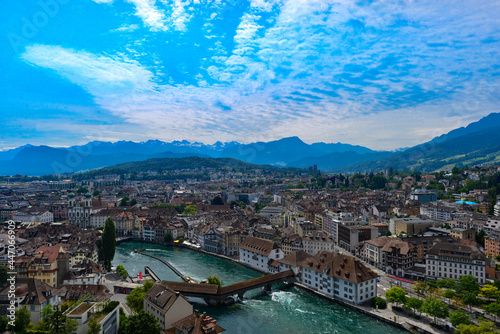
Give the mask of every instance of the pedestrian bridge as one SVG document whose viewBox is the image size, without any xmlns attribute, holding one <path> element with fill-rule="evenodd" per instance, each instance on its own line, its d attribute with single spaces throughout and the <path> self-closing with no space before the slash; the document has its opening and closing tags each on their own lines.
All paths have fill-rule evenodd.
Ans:
<svg viewBox="0 0 500 334">
<path fill-rule="evenodd" d="M 243 298 L 244 293 L 251 290 L 264 287 L 266 291 L 271 291 L 272 284 L 283 282 L 291 283 L 295 280 L 295 276 L 293 270 L 289 270 L 279 273 L 266 275 L 256 278 L 222 287 L 212 284 L 198 284 L 178 282 L 168 281 L 162 281 L 162 285 L 169 287 L 169 288 L 182 294 L 187 297 L 194 297 L 203 298 L 209 305 L 228 305 L 234 303 L 234 299 L 232 297 L 237 295 L 239 298 Z"/>
</svg>

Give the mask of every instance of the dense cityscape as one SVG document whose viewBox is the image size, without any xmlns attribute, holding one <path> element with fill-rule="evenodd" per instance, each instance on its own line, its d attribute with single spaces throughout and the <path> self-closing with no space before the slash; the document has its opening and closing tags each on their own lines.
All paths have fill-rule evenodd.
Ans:
<svg viewBox="0 0 500 334">
<path fill-rule="evenodd" d="M 440 0 L 75 0 L 0 1 L 0 334 L 418 334 L 500 334 L 500 1 Z"/>
<path fill-rule="evenodd" d="M 246 291 L 263 289 L 269 293 L 294 286 L 344 306 L 409 330 L 418 329 L 429 332 L 457 328 L 493 328 L 500 311 L 500 283 L 496 263 L 500 256 L 500 166 L 478 166 L 433 173 L 386 171 L 375 174 L 326 174 L 313 166 L 308 169 L 267 171 L 262 169 L 248 170 L 200 168 L 164 172 L 160 170 L 125 174 L 96 174 L 89 179 L 83 174 L 35 178 L 6 177 L 0 187 L 0 216 L 2 220 L 2 289 L 0 297 L 5 306 L 2 324 L 5 330 L 9 323 L 9 274 L 15 274 L 16 331 L 35 330 L 55 332 L 55 326 L 67 327 L 67 333 L 111 333 L 117 331 L 132 333 L 145 322 L 167 333 L 223 332 L 225 323 L 197 310 L 202 304 L 223 307 L 244 301 Z M 167 260 L 157 256 L 144 242 L 165 248 L 182 248 L 219 257 L 263 274 L 243 283 L 229 284 L 220 279 L 217 270 L 199 280 L 188 276 Z M 134 241 L 145 248 L 132 250 L 140 257 L 154 257 L 164 262 L 151 264 L 137 272 L 113 260 L 116 249 Z M 169 267 L 175 275 L 173 280 L 157 277 L 158 265 Z"/>
</svg>

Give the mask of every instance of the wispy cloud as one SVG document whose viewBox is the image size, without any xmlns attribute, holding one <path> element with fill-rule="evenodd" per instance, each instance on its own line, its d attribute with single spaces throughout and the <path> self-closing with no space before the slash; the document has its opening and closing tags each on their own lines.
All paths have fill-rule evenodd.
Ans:
<svg viewBox="0 0 500 334">
<path fill-rule="evenodd" d="M 25 51 L 21 56 L 23 60 L 30 64 L 54 70 L 60 75 L 74 83 L 82 86 L 95 96 L 115 95 L 118 91 L 122 94 L 129 94 L 149 86 L 152 79 L 152 73 L 133 60 L 121 57 L 112 57 L 94 54 L 81 50 L 65 49 L 60 46 L 44 45 L 33 45 L 27 47 Z"/>
<path fill-rule="evenodd" d="M 111 32 L 131 32 L 136 30 L 140 28 L 139 27 L 137 24 L 132 24 L 130 25 L 122 26 L 118 28 L 111 30 Z"/>
<path fill-rule="evenodd" d="M 126 0 L 135 6 L 136 10 L 136 15 L 141 18 L 143 22 L 153 30 L 166 30 L 166 20 L 164 12 L 157 8 L 155 4 L 156 0 Z"/>
<path fill-rule="evenodd" d="M 497 18 L 500 13 L 500 4 L 495 2 L 469 3 L 448 1 L 366 1 L 310 0 L 271 1 L 257 0 L 230 3 L 153 0 L 127 0 L 130 5 L 120 7 L 118 2 L 113 3 L 114 7 L 131 10 L 123 15 L 140 18 L 143 24 L 128 24 L 118 21 L 113 32 L 128 32 L 116 35 L 116 45 L 93 49 L 36 44 L 28 47 L 21 57 L 26 63 L 53 71 L 89 92 L 98 105 L 128 126 L 122 136 L 127 138 L 133 129 L 143 129 L 135 134 L 142 139 L 157 138 L 167 140 L 195 138 L 202 141 L 231 140 L 249 141 L 277 139 L 284 136 L 297 135 L 308 141 L 346 142 L 387 149 L 416 144 L 499 109 L 500 29 Z M 119 129 L 107 137 L 118 136 Z"/>
</svg>

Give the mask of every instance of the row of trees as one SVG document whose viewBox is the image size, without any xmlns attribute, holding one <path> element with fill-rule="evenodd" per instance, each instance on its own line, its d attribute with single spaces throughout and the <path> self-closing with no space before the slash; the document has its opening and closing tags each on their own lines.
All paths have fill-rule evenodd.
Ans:
<svg viewBox="0 0 500 334">
<path fill-rule="evenodd" d="M 400 306 L 414 313 L 414 314 L 425 313 L 432 317 L 437 325 L 437 319 L 443 319 L 450 317 L 451 324 L 456 327 L 460 324 L 470 324 L 470 318 L 463 310 L 458 309 L 450 314 L 448 305 L 439 298 L 432 296 L 428 297 L 423 300 L 416 297 L 407 297 L 406 293 L 401 287 L 393 287 L 386 292 L 385 296 L 388 302 L 395 304 L 396 310 Z"/>
<path fill-rule="evenodd" d="M 490 328 L 492 323 L 487 321 L 483 321 L 478 325 L 471 324 L 470 316 L 461 309 L 468 305 L 470 313 L 472 310 L 472 306 L 482 303 L 484 310 L 495 317 L 500 316 L 500 281 L 496 280 L 494 284 L 487 284 L 481 287 L 473 276 L 465 275 L 460 278 L 458 282 L 452 279 L 443 279 L 435 281 L 430 280 L 428 281 L 417 282 L 413 288 L 423 299 L 415 297 L 408 297 L 405 291 L 399 287 L 393 287 L 386 292 L 385 296 L 387 301 L 394 304 L 393 308 L 398 309 L 400 306 L 412 312 L 416 315 L 420 313 L 425 313 L 434 318 L 434 322 L 440 319 L 450 318 L 450 323 L 455 327 L 457 327 L 460 333 L 482 333 L 479 329 Z M 453 305 L 456 309 L 450 313 L 449 305 Z M 494 331 L 490 333 L 498 333 L 498 331 Z M 447 299 L 446 303 L 442 298 Z M 376 301 L 372 301 L 374 306 Z"/>
<path fill-rule="evenodd" d="M 156 204 L 151 207 L 154 209 L 164 209 L 168 208 L 171 209 L 175 209 L 178 213 L 186 215 L 194 215 L 198 212 L 197 211 L 196 205 L 193 204 L 187 205 L 184 203 L 182 203 L 176 206 L 174 206 L 170 204 L 163 203 L 161 204 Z"/>
<path fill-rule="evenodd" d="M 500 301 L 500 281 L 495 280 L 494 284 L 487 284 L 482 287 L 479 285 L 474 277 L 470 275 L 465 275 L 460 278 L 458 282 L 450 278 L 446 279 L 442 279 L 435 281 L 431 280 L 423 282 L 419 282 L 412 288 L 420 295 L 442 297 L 447 298 L 450 303 L 456 307 L 461 307 L 468 306 L 470 311 L 474 305 L 475 306 L 481 303 L 489 303 L 484 306 L 485 310 L 489 309 L 494 310 L 497 306 L 500 311 L 500 304 L 497 303 Z M 500 315 L 500 313 L 492 313 L 495 315 Z"/>
</svg>

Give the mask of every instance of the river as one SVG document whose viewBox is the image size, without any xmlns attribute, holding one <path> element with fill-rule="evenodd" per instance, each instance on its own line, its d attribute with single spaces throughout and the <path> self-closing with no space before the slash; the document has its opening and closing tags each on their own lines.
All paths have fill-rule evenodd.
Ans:
<svg viewBox="0 0 500 334">
<path fill-rule="evenodd" d="M 201 302 L 194 304 L 195 309 L 204 312 L 216 319 L 228 334 L 265 334 L 340 333 L 365 333 L 370 334 L 407 333 L 407 332 L 314 295 L 299 288 L 281 286 L 273 286 L 273 293 L 269 295 L 259 290 L 247 292 L 243 301 L 224 308 L 210 307 Z M 170 262 L 183 274 L 199 281 L 210 276 L 217 276 L 227 285 L 261 276 L 261 274 L 248 268 L 224 259 L 187 249 L 135 242 L 127 242 L 118 245 L 113 263 L 113 267 L 122 263 L 130 275 L 135 276 L 147 265 L 163 280 L 182 281 L 167 266 L 155 259 L 144 255 L 133 253 L 133 249 L 146 249 L 151 253 L 164 258 Z"/>
</svg>

